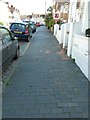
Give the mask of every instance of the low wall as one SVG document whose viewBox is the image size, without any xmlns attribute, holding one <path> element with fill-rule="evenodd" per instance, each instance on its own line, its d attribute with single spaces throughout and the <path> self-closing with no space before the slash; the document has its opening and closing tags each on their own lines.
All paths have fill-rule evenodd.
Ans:
<svg viewBox="0 0 90 120">
<path fill-rule="evenodd" d="M 88 38 L 83 35 L 74 35 L 74 39 L 72 49 L 72 58 L 76 59 L 75 60 L 75 62 L 79 67 L 86 77 L 90 80 L 89 75 L 90 77 L 89 69 L 87 68 L 90 68 L 89 61 L 88 63 L 88 59 L 90 56 L 90 50 L 88 48 L 88 41 L 90 41 L 90 38 Z"/>
<path fill-rule="evenodd" d="M 70 57 L 72 54 L 72 49 L 74 37 L 74 34 L 76 34 L 80 35 L 81 33 L 82 23 L 80 22 L 71 22 L 70 24 L 69 33 L 68 42 L 67 55 Z"/>
<path fill-rule="evenodd" d="M 61 30 L 57 30 L 56 38 L 58 41 L 60 45 L 61 42 Z"/>
<path fill-rule="evenodd" d="M 69 34 L 70 32 L 69 31 L 70 27 L 70 23 L 66 23 L 65 25 L 64 23 L 64 31 L 63 44 L 63 48 L 67 47 L 68 45 Z"/>
</svg>

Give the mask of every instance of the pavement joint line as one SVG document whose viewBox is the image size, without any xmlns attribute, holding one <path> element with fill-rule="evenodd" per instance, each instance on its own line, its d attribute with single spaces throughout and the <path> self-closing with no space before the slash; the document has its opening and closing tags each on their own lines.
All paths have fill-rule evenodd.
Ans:
<svg viewBox="0 0 90 120">
<path fill-rule="evenodd" d="M 5 81 L 2 86 L 2 92 L 4 90 L 6 86 L 10 84 L 10 81 L 13 75 L 16 70 L 17 66 L 19 62 L 18 60 L 15 64 L 14 62 L 15 65 L 11 71 L 10 71 L 9 75 L 5 78 L 4 77 Z M 22 55 L 23 56 L 28 48 L 30 44 L 30 41 L 25 48 L 25 49 Z M 20 55 L 20 57 L 21 57 L 21 56 Z M 3 79 L 3 81 L 4 81 L 4 80 Z"/>
<path fill-rule="evenodd" d="M 22 55 L 19 56 L 22 57 L 24 55 L 30 44 L 30 41 L 25 48 L 25 49 L 22 54 Z"/>
</svg>

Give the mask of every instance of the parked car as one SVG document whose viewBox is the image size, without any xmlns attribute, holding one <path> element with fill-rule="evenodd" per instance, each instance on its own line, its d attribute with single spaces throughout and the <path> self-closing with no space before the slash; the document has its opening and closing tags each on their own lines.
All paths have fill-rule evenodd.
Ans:
<svg viewBox="0 0 90 120">
<path fill-rule="evenodd" d="M 36 23 L 34 21 L 30 21 L 30 23 L 32 30 L 33 33 L 36 32 Z"/>
<path fill-rule="evenodd" d="M 32 38 L 32 32 L 31 28 L 29 24 L 24 22 L 13 22 L 12 24 L 11 22 L 10 28 L 11 32 L 15 34 L 14 35 L 20 39 L 25 39 L 28 43 L 30 39 L 31 36 Z"/>
<path fill-rule="evenodd" d="M 90 37 L 90 28 L 89 28 L 85 30 L 85 35 L 86 37 Z"/>
<path fill-rule="evenodd" d="M 2 68 L 3 73 L 4 72 L 8 66 L 12 61 L 13 59 L 17 59 L 19 57 L 20 47 L 19 43 L 17 39 L 14 35 L 15 34 L 13 34 L 6 28 L 2 26 L 0 26 L 0 56 L 2 53 L 2 62 L 0 59 L 0 70 Z"/>
<path fill-rule="evenodd" d="M 39 27 L 40 27 L 40 23 L 38 22 L 36 22 L 36 26 Z"/>
<path fill-rule="evenodd" d="M 32 30 L 32 33 L 36 32 L 36 25 L 34 21 L 26 20 L 22 21 L 25 22 L 29 23 Z"/>
</svg>

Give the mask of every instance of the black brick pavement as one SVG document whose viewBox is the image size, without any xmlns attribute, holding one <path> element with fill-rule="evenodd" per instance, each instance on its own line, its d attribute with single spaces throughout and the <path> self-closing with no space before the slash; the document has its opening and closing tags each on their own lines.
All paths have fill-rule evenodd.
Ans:
<svg viewBox="0 0 90 120">
<path fill-rule="evenodd" d="M 72 59 L 67 57 L 59 44 L 52 34 L 48 29 L 44 27 L 40 27 L 35 34 L 35 36 L 31 39 L 30 44 L 31 42 L 30 46 L 20 61 L 16 70 L 16 71 L 13 76 L 10 83 L 5 89 L 3 93 L 3 114 L 3 118 L 87 118 L 88 116 L 88 81 L 73 61 Z"/>
</svg>

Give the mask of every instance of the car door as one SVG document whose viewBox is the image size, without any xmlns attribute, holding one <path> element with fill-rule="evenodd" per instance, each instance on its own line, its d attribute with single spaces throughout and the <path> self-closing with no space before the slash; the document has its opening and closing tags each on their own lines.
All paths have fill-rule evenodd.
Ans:
<svg viewBox="0 0 90 120">
<path fill-rule="evenodd" d="M 13 58 L 13 56 L 14 54 L 13 54 L 15 50 L 13 48 L 14 48 L 13 42 L 11 38 L 10 31 L 8 29 L 5 28 L 4 27 L 2 33 L 3 34 L 3 47 L 6 47 L 2 49 L 7 49 L 5 50 L 5 56 L 7 56 L 7 58 L 6 58 L 8 62 L 10 63 Z M 6 55 L 6 50 L 7 50 L 7 55 Z M 7 55 L 8 55 L 8 56 Z M 4 56 L 3 57 L 4 57 Z"/>
<path fill-rule="evenodd" d="M 4 33 L 5 32 L 4 36 L 5 34 L 5 40 L 8 51 L 8 58 L 10 62 L 13 58 L 14 53 L 13 55 L 14 52 L 14 49 L 13 49 L 15 45 L 13 43 L 13 39 L 12 41 L 11 35 L 9 30 L 5 29 Z"/>
<path fill-rule="evenodd" d="M 1 47 L 2 51 L 2 66 L 3 72 L 5 70 L 8 64 L 8 56 L 9 54 L 6 42 L 5 31 L 5 29 L 4 28 L 0 28 L 0 31 L 2 35 L 1 37 L 2 43 L 2 49 Z"/>
<path fill-rule="evenodd" d="M 0 30 L 0 75 L 2 75 L 2 34 Z"/>
</svg>

